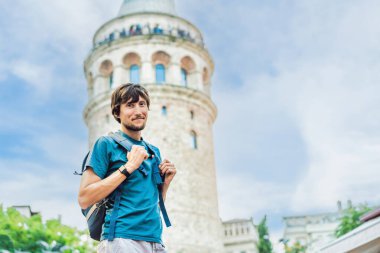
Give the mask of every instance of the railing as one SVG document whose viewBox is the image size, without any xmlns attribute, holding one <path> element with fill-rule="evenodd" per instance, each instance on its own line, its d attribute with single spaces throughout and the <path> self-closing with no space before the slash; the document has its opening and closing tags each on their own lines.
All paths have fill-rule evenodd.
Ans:
<svg viewBox="0 0 380 253">
<path fill-rule="evenodd" d="M 203 47 L 204 47 L 204 43 L 203 43 L 202 39 L 192 37 L 188 31 L 179 28 L 175 28 L 171 27 L 167 29 L 162 29 L 158 24 L 152 29 L 149 24 L 142 26 L 139 24 L 131 25 L 128 31 L 124 28 L 120 31 L 115 31 L 110 34 L 102 40 L 95 42 L 93 49 L 95 49 L 100 46 L 109 44 L 116 40 L 129 38 L 129 37 L 145 35 L 159 35 L 168 36 L 173 38 L 177 38 L 192 42 Z"/>
</svg>

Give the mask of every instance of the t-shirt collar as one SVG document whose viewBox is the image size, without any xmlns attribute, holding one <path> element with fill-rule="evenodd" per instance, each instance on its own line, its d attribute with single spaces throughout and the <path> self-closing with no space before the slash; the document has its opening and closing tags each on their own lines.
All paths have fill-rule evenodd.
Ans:
<svg viewBox="0 0 380 253">
<path fill-rule="evenodd" d="M 117 131 L 122 135 L 122 136 L 126 138 L 134 144 L 139 145 L 143 145 L 143 139 L 142 136 L 140 141 L 138 141 L 127 135 L 127 134 L 120 130 Z"/>
</svg>

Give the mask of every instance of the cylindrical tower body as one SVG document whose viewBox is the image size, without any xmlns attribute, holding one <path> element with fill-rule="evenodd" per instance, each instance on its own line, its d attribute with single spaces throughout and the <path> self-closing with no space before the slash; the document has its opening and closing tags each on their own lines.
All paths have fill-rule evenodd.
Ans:
<svg viewBox="0 0 380 253">
<path fill-rule="evenodd" d="M 142 132 L 144 139 L 160 148 L 162 156 L 175 164 L 178 172 L 169 189 L 166 204 L 173 227 L 164 230 L 163 239 L 170 253 L 223 253 L 222 224 L 219 217 L 214 156 L 212 127 L 215 120 L 217 111 L 210 97 L 210 79 L 214 68 L 212 59 L 204 46 L 201 33 L 194 25 L 174 14 L 174 0 L 130 0 L 124 2 L 118 17 L 106 23 L 96 32 L 93 42 L 94 46 L 84 63 L 85 74 L 87 79 L 89 100 L 84 110 L 84 118 L 89 130 L 89 146 L 93 144 L 98 137 L 110 131 L 114 131 L 120 127 L 111 114 L 110 105 L 110 97 L 115 87 L 126 82 L 139 82 L 148 89 L 151 99 L 151 106 L 146 129 Z"/>
</svg>

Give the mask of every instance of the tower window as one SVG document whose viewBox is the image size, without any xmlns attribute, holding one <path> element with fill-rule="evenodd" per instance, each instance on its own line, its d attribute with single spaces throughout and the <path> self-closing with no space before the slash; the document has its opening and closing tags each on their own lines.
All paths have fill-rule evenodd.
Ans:
<svg viewBox="0 0 380 253">
<path fill-rule="evenodd" d="M 195 131 L 192 131 L 191 134 L 191 144 L 193 149 L 197 149 L 198 148 L 197 141 L 197 135 Z"/>
<path fill-rule="evenodd" d="M 164 106 L 162 108 L 162 115 L 166 116 L 167 114 L 167 108 L 168 107 Z"/>
<path fill-rule="evenodd" d="M 113 73 L 112 71 L 109 76 L 109 87 L 111 88 L 113 84 L 113 78 L 114 80 Z"/>
<path fill-rule="evenodd" d="M 190 115 L 191 119 L 194 119 L 194 112 L 192 111 L 190 111 Z"/>
<path fill-rule="evenodd" d="M 139 73 L 139 66 L 137 64 L 133 64 L 132 66 L 131 64 L 130 71 L 130 82 L 136 84 L 138 84 L 140 82 Z"/>
<path fill-rule="evenodd" d="M 165 66 L 162 64 L 158 64 L 155 66 L 156 74 L 156 82 L 160 84 L 163 84 L 165 81 Z"/>
<path fill-rule="evenodd" d="M 187 71 L 183 68 L 181 68 L 181 84 L 186 87 L 187 87 L 187 75 L 188 77 Z"/>
</svg>

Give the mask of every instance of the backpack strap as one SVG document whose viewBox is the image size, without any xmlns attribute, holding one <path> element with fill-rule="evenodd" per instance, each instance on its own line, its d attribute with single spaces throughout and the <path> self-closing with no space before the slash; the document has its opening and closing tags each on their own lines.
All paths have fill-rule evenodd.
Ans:
<svg viewBox="0 0 380 253">
<path fill-rule="evenodd" d="M 81 172 L 79 173 L 76 171 L 74 171 L 74 175 L 83 175 L 85 169 L 85 165 L 87 160 L 90 153 L 90 151 L 89 151 L 84 158 L 82 163 Z"/>
<path fill-rule="evenodd" d="M 133 144 L 126 138 L 116 132 L 116 133 L 111 132 L 110 134 L 109 132 L 109 136 L 120 145 L 129 152 L 131 151 L 132 147 Z"/>
<path fill-rule="evenodd" d="M 132 144 L 133 145 L 130 140 L 129 140 L 116 132 L 114 133 L 110 133 L 109 136 L 116 142 L 121 146 L 128 152 L 130 152 L 132 148 Z M 147 173 L 146 169 L 142 166 L 141 166 L 137 169 L 145 176 L 147 176 Z"/>
<path fill-rule="evenodd" d="M 158 167 L 161 162 L 158 149 L 156 153 L 156 148 L 152 145 L 144 141 L 149 150 L 154 154 L 154 155 L 153 176 L 157 186 L 159 195 L 159 204 L 166 226 L 166 227 L 170 227 L 171 223 L 169 218 L 167 212 L 164 202 L 162 192 L 162 187 L 165 176 L 161 177 L 160 172 Z"/>
<path fill-rule="evenodd" d="M 122 192 L 122 184 L 116 189 L 115 194 L 115 198 L 112 213 L 110 220 L 109 232 L 108 237 L 108 241 L 113 241 L 115 237 L 116 220 L 117 220 L 120 203 Z"/>
</svg>

